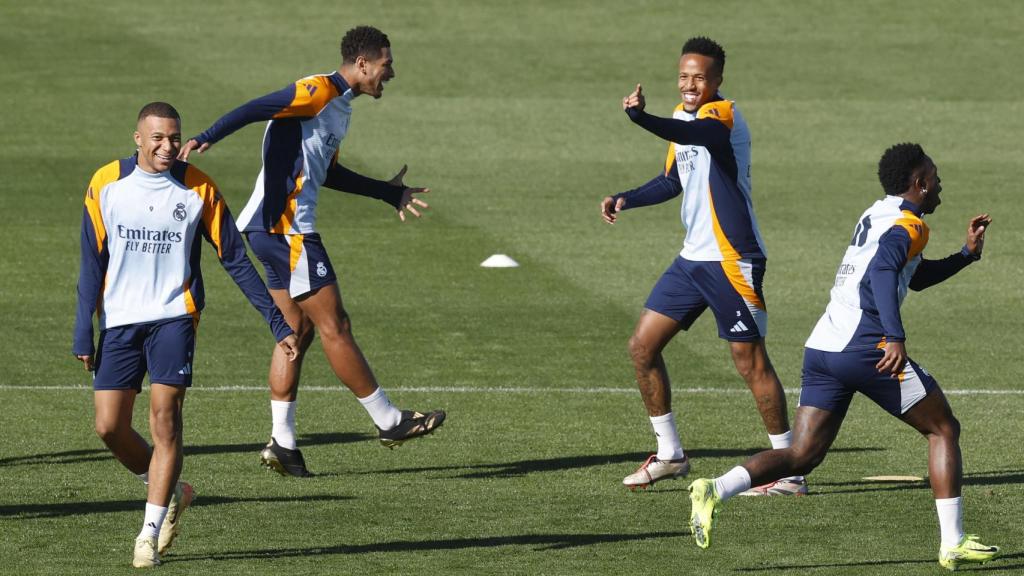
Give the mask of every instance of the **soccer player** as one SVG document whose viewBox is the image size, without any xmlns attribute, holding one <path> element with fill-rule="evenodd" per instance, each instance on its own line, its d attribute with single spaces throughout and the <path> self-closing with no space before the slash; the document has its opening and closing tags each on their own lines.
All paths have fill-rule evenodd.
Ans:
<svg viewBox="0 0 1024 576">
<path fill-rule="evenodd" d="M 263 166 L 250 199 L 237 220 L 255 254 L 265 267 L 270 294 L 299 338 L 299 360 L 292 364 L 276 348 L 271 358 L 270 376 L 272 426 L 270 443 L 261 452 L 261 462 L 283 475 L 311 476 L 296 442 L 295 411 L 302 360 L 318 329 L 327 358 L 337 377 L 355 394 L 378 428 L 381 443 L 389 447 L 431 432 L 442 424 L 446 414 L 441 410 L 425 413 L 398 410 L 376 380 L 351 331 L 351 323 L 341 299 L 335 272 L 317 231 L 315 210 L 320 189 L 326 187 L 381 199 L 395 208 L 403 222 L 407 211 L 416 217 L 427 204 L 412 195 L 428 192 L 427 188 L 410 188 L 403 185 L 404 167 L 389 181 L 378 181 L 356 173 L 338 163 L 338 149 L 350 126 L 353 99 L 363 94 L 381 98 L 385 83 L 395 76 L 389 38 L 376 28 L 361 25 L 346 32 L 341 43 L 342 62 L 337 72 L 308 76 L 270 94 L 251 101 L 230 112 L 182 147 L 181 157 L 185 160 L 193 149 L 201 152 L 247 124 L 268 120 L 263 143 Z"/>
<path fill-rule="evenodd" d="M 761 452 L 717 479 L 698 479 L 690 485 L 692 505 L 691 522 L 697 544 L 704 549 L 711 544 L 711 531 L 720 503 L 754 485 L 792 474 L 807 474 L 821 463 L 839 431 L 854 393 L 860 392 L 925 436 L 929 445 L 929 478 L 936 503 L 941 535 L 939 564 L 951 570 L 964 563 L 989 561 L 997 556 L 999 548 L 981 544 L 975 536 L 965 535 L 962 528 L 960 426 L 935 379 L 906 355 L 906 338 L 899 308 L 908 288 L 918 291 L 944 281 L 981 257 L 985 236 L 992 219 L 985 213 L 970 219 L 964 248 L 941 260 L 924 260 L 922 253 L 929 239 L 929 228 L 921 218 L 939 207 L 942 188 L 936 165 L 918 144 L 903 143 L 887 149 L 880 159 L 878 173 L 886 197 L 875 202 L 859 219 L 837 273 L 827 308 L 806 343 L 800 401 L 796 416 L 795 436 L 791 448 Z"/>
<path fill-rule="evenodd" d="M 721 339 L 728 340 L 734 364 L 752 392 L 774 448 L 788 447 L 791 441 L 784 392 L 766 351 L 767 314 L 762 287 L 766 255 L 752 207 L 750 192 L 750 133 L 736 105 L 720 96 L 726 54 L 719 44 L 703 36 L 687 40 L 679 60 L 678 86 L 682 100 L 669 119 L 646 114 L 641 84 L 623 100 L 623 108 L 635 124 L 670 142 L 664 172 L 638 188 L 604 198 L 601 205 L 603 219 L 614 225 L 621 211 L 661 203 L 682 194 L 681 219 L 686 231 L 682 250 L 652 290 L 629 343 L 639 388 L 657 439 L 658 451 L 622 482 L 631 489 L 650 485 L 662 479 L 684 477 L 691 468 L 678 434 L 671 406 L 670 384 L 662 350 L 680 330 L 687 330 L 708 306 L 713 310 Z M 750 495 L 787 495 L 807 493 L 806 480 L 795 476 L 750 490 Z"/>
<path fill-rule="evenodd" d="M 177 534 L 181 515 L 191 502 L 193 493 L 191 485 L 178 481 L 182 465 L 182 409 L 187 388 L 191 386 L 196 331 L 205 297 L 200 269 L 201 237 L 213 244 L 222 265 L 270 326 L 283 357 L 295 359 L 297 341 L 247 256 L 243 241 L 213 180 L 192 165 L 175 160 L 181 144 L 180 114 L 168 103 L 154 102 L 141 108 L 134 135 L 136 155 L 109 163 L 95 172 L 86 191 L 81 237 L 81 260 L 73 352 L 93 374 L 96 432 L 121 463 L 148 484 L 144 526 L 134 543 L 134 567 L 154 567 Z M 147 371 L 151 379 L 150 420 L 153 448 L 132 428 L 133 405 Z M 92 317 L 98 311 L 99 345 L 94 347 Z"/>
</svg>

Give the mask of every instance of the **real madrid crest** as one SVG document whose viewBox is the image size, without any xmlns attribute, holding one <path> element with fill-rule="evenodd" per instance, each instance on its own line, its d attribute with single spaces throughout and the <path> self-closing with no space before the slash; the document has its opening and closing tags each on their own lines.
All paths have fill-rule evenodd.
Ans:
<svg viewBox="0 0 1024 576">
<path fill-rule="evenodd" d="M 187 215 L 185 208 L 185 204 L 181 203 L 177 203 L 175 210 L 173 212 L 173 218 L 177 221 L 181 222 L 186 219 Z"/>
</svg>

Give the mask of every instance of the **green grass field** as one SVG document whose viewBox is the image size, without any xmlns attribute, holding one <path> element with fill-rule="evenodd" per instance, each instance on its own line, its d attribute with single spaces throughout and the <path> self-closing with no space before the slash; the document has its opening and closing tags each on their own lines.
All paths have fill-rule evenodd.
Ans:
<svg viewBox="0 0 1024 576">
<path fill-rule="evenodd" d="M 723 92 L 742 108 L 754 135 L 754 202 L 770 256 L 765 292 L 771 311 L 770 350 L 785 386 L 797 390 L 803 342 L 826 303 L 833 275 L 859 213 L 881 193 L 874 171 L 881 151 L 897 141 L 920 141 L 938 164 L 945 189 L 926 254 L 934 259 L 960 249 L 969 217 L 986 210 L 995 218 L 982 261 L 942 286 L 908 297 L 903 309 L 910 353 L 941 381 L 964 428 L 966 529 L 1005 547 L 1005 558 L 982 568 L 997 573 L 1024 573 L 1020 520 L 1024 515 L 1020 372 L 1024 219 L 1020 135 L 1024 133 L 1023 4 L 1012 2 L 478 2 L 307 2 L 299 6 L 237 0 L 153 5 L 116 0 L 99 3 L 45 0 L 0 3 L 0 210 L 9 220 L 0 237 L 0 313 L 9 336 L 0 384 L 0 574 L 117 574 L 130 572 L 131 543 L 142 521 L 144 489 L 94 437 L 88 376 L 70 355 L 82 194 L 96 167 L 131 153 L 134 114 L 148 100 L 169 100 L 183 113 L 185 133 L 195 134 L 232 107 L 305 76 L 335 69 L 341 33 L 358 23 L 376 24 L 392 37 L 397 75 L 380 101 L 358 99 L 342 162 L 381 179 L 410 164 L 406 183 L 431 186 L 429 215 L 402 225 L 383 203 L 325 190 L 318 219 L 361 344 L 382 383 L 401 407 L 448 409 L 449 421 L 438 434 L 390 452 L 377 445 L 371 421 L 330 371 L 317 344 L 306 361 L 298 414 L 301 445 L 316 479 L 283 479 L 256 466 L 270 427 L 265 381 L 272 339 L 261 321 L 206 250 L 207 301 L 186 413 L 185 476 L 199 495 L 161 574 L 936 574 L 938 531 L 932 496 L 925 484 L 878 484 L 861 478 L 881 474 L 927 475 L 926 441 L 864 399 L 857 400 L 830 456 L 811 477 L 811 498 L 737 499 L 726 504 L 711 550 L 699 551 L 689 535 L 686 481 L 666 482 L 647 492 L 629 493 L 619 483 L 655 447 L 624 348 L 648 291 L 682 244 L 677 202 L 625 213 L 614 228 L 600 221 L 600 198 L 644 182 L 659 171 L 666 145 L 628 122 L 619 103 L 637 82 L 643 82 L 650 112 L 667 115 L 678 100 L 675 63 L 683 40 L 701 33 L 718 39 L 729 53 Z M 667 349 L 680 431 L 698 477 L 718 475 L 769 443 L 709 314 Z M 236 214 L 245 203 L 258 169 L 262 126 L 243 129 L 194 161 L 218 181 Z M 507 253 L 522 264 L 517 270 L 484 270 L 477 264 L 492 253 Z M 139 430 L 147 430 L 144 393 L 136 413 Z"/>
</svg>

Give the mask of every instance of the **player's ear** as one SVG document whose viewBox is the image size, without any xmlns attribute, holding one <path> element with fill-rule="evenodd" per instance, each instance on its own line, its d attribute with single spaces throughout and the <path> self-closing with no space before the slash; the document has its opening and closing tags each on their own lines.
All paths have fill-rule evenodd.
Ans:
<svg viewBox="0 0 1024 576">
<path fill-rule="evenodd" d="M 141 149 L 142 138 L 140 133 L 136 130 L 133 136 L 137 149 Z"/>
</svg>

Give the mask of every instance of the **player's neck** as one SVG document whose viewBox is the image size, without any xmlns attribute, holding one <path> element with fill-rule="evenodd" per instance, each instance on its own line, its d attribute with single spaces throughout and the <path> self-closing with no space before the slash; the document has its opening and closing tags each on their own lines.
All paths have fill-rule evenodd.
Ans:
<svg viewBox="0 0 1024 576">
<path fill-rule="evenodd" d="M 357 86 L 358 73 L 354 66 L 350 66 L 343 64 L 338 70 L 339 75 L 343 78 L 353 93 L 353 97 L 357 97 L 362 93 Z"/>
</svg>

